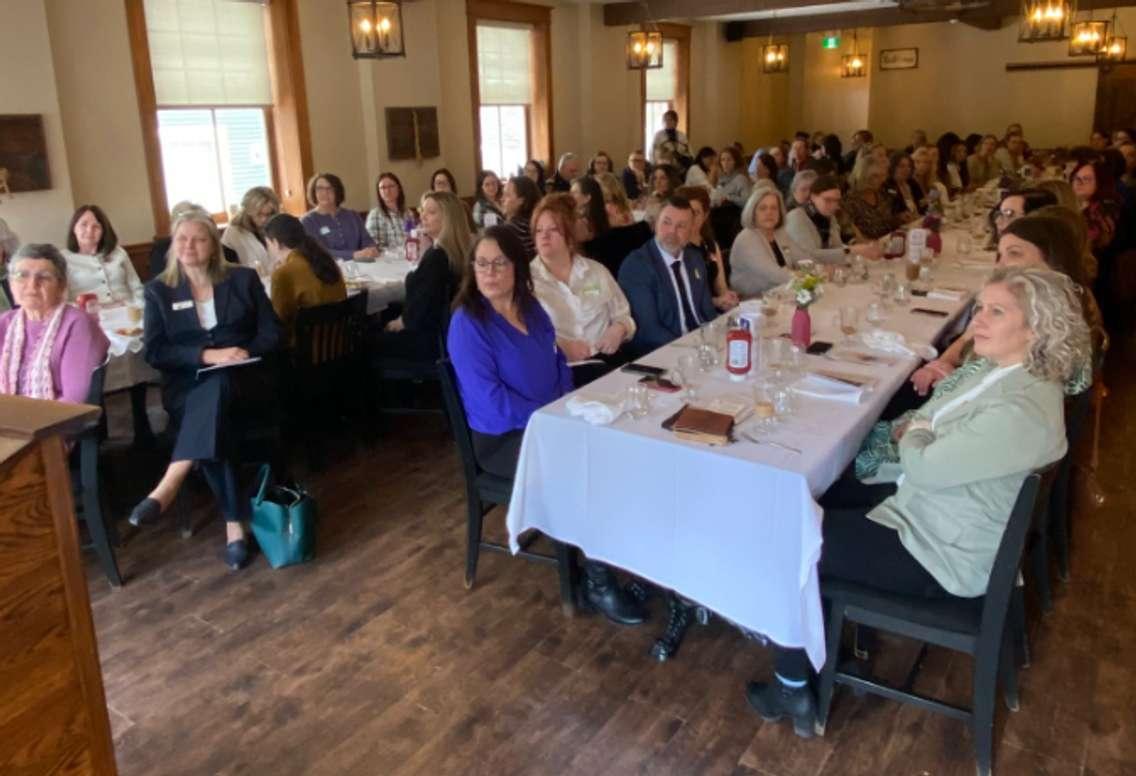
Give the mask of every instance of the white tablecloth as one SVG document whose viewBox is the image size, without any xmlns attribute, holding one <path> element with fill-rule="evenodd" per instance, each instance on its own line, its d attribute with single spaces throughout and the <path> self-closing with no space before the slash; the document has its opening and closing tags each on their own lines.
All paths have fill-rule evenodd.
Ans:
<svg viewBox="0 0 1136 776">
<path fill-rule="evenodd" d="M 769 438 L 802 450 L 799 454 L 745 440 L 720 448 L 679 441 L 659 424 L 682 405 L 677 396 L 652 392 L 652 412 L 642 420 L 625 416 L 612 426 L 593 426 L 566 413 L 567 396 L 535 412 L 526 429 L 507 519 L 513 551 L 522 532 L 533 529 L 580 548 L 587 557 L 620 567 L 698 602 L 729 620 L 787 647 L 803 647 L 818 670 L 824 661 L 824 633 L 816 566 L 821 547 L 821 510 L 815 500 L 842 474 L 889 400 L 918 362 L 914 357 L 897 357 L 894 365 L 871 368 L 808 355 L 809 365 L 874 376 L 878 385 L 857 405 L 799 396 L 796 411 Z M 876 299 L 871 282 L 838 288 L 829 283 L 824 298 L 812 307 L 814 340 L 840 341 L 836 312 L 843 305 L 865 306 Z M 915 301 L 913 305 L 950 311 L 948 319 L 921 316 L 901 307 L 893 308 L 883 325 L 913 341 L 932 342 L 969 303 L 966 297 L 956 302 Z M 752 396 L 753 381 L 732 384 L 721 366 L 698 383 L 699 403 L 718 395 Z M 934 284 L 978 287 L 987 271 L 940 262 Z M 590 396 L 618 397 L 639 377 L 615 371 L 577 392 Z M 669 368 L 698 340 L 694 333 L 639 360 L 643 363 Z M 764 334 L 787 331 L 791 309 L 784 307 Z M 888 270 L 902 276 L 903 265 L 887 266 L 872 267 L 875 277 Z"/>
<path fill-rule="evenodd" d="M 405 278 L 413 267 L 405 258 L 401 251 L 385 251 L 375 262 L 343 262 L 345 276 L 352 287 L 358 282 L 368 291 L 367 315 L 377 314 L 393 302 L 402 302 L 405 298 Z"/>
</svg>

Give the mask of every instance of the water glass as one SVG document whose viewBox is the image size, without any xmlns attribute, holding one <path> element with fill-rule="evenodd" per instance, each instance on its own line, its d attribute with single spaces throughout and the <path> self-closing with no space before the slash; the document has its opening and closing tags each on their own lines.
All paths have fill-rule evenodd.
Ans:
<svg viewBox="0 0 1136 776">
<path fill-rule="evenodd" d="M 696 396 L 696 387 L 694 383 L 695 375 L 699 372 L 701 359 L 694 354 L 686 353 L 679 357 L 676 369 L 674 370 L 677 381 L 684 389 L 682 396 L 688 400 L 694 400 Z M 703 346 L 699 346 L 700 351 Z"/>
<path fill-rule="evenodd" d="M 848 277 L 847 276 L 847 270 L 843 267 L 837 267 L 833 268 L 832 277 L 832 282 L 838 287 L 842 287 L 846 286 Z"/>
<path fill-rule="evenodd" d="M 910 296 L 909 285 L 906 281 L 897 283 L 894 295 L 894 300 L 895 304 L 902 307 L 907 306 L 910 302 Z"/>
<path fill-rule="evenodd" d="M 771 372 L 780 369 L 786 361 L 789 344 L 786 340 L 780 337 L 770 337 L 761 340 L 761 346 L 763 349 L 761 360 L 765 368 Z"/>
<path fill-rule="evenodd" d="M 868 305 L 865 318 L 869 323 L 876 324 L 882 323 L 886 318 L 884 311 L 879 303 L 872 303 Z"/>
<path fill-rule="evenodd" d="M 839 322 L 841 331 L 846 340 L 851 340 L 856 333 L 858 329 L 859 309 L 853 306 L 845 306 L 840 308 L 839 313 Z"/>
<path fill-rule="evenodd" d="M 624 409 L 637 419 L 645 417 L 649 412 L 649 391 L 647 387 L 641 383 L 635 382 L 627 387 L 624 406 Z"/>
<path fill-rule="evenodd" d="M 767 380 L 761 379 L 754 384 L 752 396 L 754 404 L 753 421 L 753 429 L 757 432 L 765 431 L 776 425 L 777 419 L 775 405 L 776 388 Z"/>
</svg>

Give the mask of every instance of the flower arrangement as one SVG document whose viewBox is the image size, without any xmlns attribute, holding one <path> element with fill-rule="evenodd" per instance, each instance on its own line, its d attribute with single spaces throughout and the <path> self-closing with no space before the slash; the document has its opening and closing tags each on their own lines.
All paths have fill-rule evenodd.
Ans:
<svg viewBox="0 0 1136 776">
<path fill-rule="evenodd" d="M 790 288 L 793 293 L 797 309 L 806 309 L 813 303 L 819 299 L 822 293 L 822 285 L 823 279 L 820 275 L 809 272 L 797 275 L 791 283 Z"/>
</svg>

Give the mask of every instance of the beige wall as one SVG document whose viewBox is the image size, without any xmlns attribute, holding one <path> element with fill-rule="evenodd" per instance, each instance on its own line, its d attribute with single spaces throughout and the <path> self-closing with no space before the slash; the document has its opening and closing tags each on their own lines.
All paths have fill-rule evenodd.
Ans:
<svg viewBox="0 0 1136 776">
<path fill-rule="evenodd" d="M 0 13 L 4 42 L 0 50 L 0 112 L 14 114 L 40 114 L 43 118 L 51 183 L 50 190 L 16 193 L 10 198 L 0 199 L 0 215 L 24 242 L 62 243 L 74 205 L 70 175 L 53 65 L 47 16 L 43 0 L 0 0 Z"/>
</svg>

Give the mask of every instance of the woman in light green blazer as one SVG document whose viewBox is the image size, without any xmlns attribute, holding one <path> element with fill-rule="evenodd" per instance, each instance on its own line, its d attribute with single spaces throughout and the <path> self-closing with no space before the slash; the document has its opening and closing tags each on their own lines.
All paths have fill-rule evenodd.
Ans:
<svg viewBox="0 0 1136 776">
<path fill-rule="evenodd" d="M 878 503 L 826 508 L 822 530 L 824 545 L 818 567 L 822 581 L 835 578 L 906 595 L 974 597 L 984 595 L 997 549 L 1022 482 L 1031 471 L 1060 459 L 1066 452 L 1062 384 L 1086 359 L 1091 343 L 1074 284 L 1066 275 L 1042 268 L 1006 268 L 997 270 L 980 293 L 972 326 L 976 359 L 970 373 L 920 408 L 909 422 L 896 430 L 901 471 L 895 492 Z M 809 737 L 815 722 L 815 703 L 807 682 L 809 666 L 803 650 L 776 648 L 775 682 L 748 684 L 747 699 L 766 721 L 791 717 L 798 736 Z"/>
</svg>

